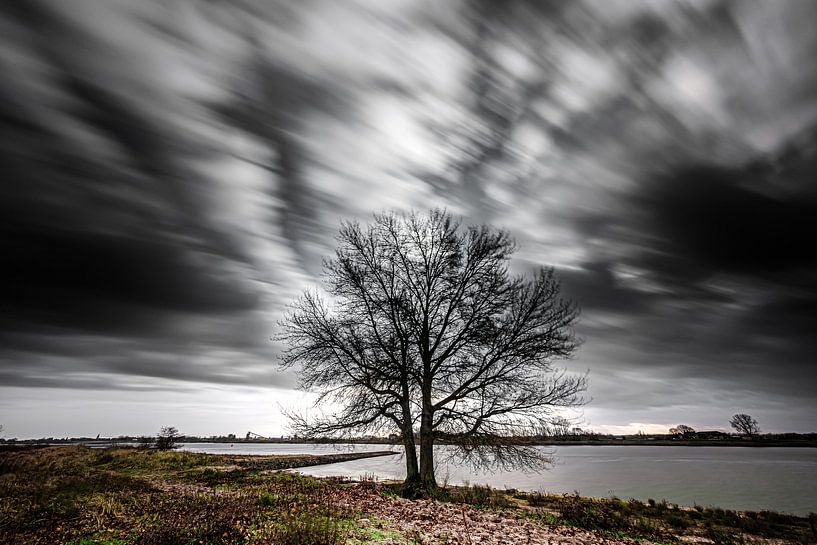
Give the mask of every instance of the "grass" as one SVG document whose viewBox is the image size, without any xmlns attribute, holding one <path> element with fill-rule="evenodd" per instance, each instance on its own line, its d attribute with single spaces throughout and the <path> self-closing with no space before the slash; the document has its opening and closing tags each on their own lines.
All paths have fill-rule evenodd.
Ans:
<svg viewBox="0 0 817 545">
<path fill-rule="evenodd" d="M 247 544 L 273 542 L 281 544 L 338 545 L 345 543 L 353 525 L 353 515 L 332 504 L 332 483 L 288 473 L 270 473 L 267 468 L 276 466 L 276 459 L 260 458 L 243 465 L 239 458 L 180 452 L 161 452 L 132 449 L 96 450 L 79 447 L 55 447 L 0 453 L 0 543 L 92 545 Z M 286 457 L 285 464 L 295 464 L 294 457 Z"/>
<path fill-rule="evenodd" d="M 347 545 L 372 545 L 388 543 L 388 544 L 415 545 L 416 541 L 408 539 L 397 532 L 388 528 L 389 524 L 388 521 L 374 517 L 359 520 L 351 529 Z"/>
</svg>

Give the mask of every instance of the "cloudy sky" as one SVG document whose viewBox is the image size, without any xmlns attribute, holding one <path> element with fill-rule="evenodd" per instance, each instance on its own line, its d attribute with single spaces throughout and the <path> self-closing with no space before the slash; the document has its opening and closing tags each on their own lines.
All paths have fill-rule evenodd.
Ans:
<svg viewBox="0 0 817 545">
<path fill-rule="evenodd" d="M 732 413 L 750 412 L 764 431 L 817 431 L 817 79 L 817 5 L 812 1 L 662 1 L 488 2 L 393 0 L 262 2 L 79 0 L 60 2 L 31 0 L 4 4 L 0 21 L 0 242 L 3 280 L 0 289 L 0 420 L 6 437 L 147 434 L 171 424 L 190 434 L 285 433 L 280 409 L 306 403 L 293 375 L 276 369 L 275 323 L 289 299 L 320 280 L 320 259 L 332 252 L 340 219 L 369 217 L 373 211 L 445 207 L 466 220 L 510 229 L 521 246 L 514 268 L 552 264 L 583 311 L 580 332 L 586 343 L 568 369 L 590 372 L 590 403 L 581 414 L 586 427 L 609 432 L 660 431 L 683 422 L 697 428 L 726 429 Z"/>
</svg>

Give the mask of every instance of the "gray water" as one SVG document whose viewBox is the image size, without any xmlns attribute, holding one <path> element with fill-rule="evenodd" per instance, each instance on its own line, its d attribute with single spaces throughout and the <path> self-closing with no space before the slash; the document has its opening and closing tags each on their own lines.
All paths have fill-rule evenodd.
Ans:
<svg viewBox="0 0 817 545">
<path fill-rule="evenodd" d="M 437 470 L 438 481 L 451 484 L 476 483 L 502 488 L 559 493 L 577 492 L 585 496 L 665 500 L 687 506 L 698 505 L 743 510 L 773 510 L 803 515 L 817 510 L 817 449 L 793 448 L 634 446 L 560 446 L 543 448 L 554 456 L 554 465 L 550 470 L 540 473 L 506 472 L 484 473 L 453 463 L 439 463 Z M 201 452 L 247 454 L 324 454 L 337 452 L 384 450 L 390 447 L 383 445 L 346 445 L 340 446 L 305 444 L 240 444 L 184 444 L 184 450 Z M 404 458 L 398 455 L 301 468 L 296 471 L 311 475 L 359 477 L 373 475 L 381 479 L 401 479 L 405 477 Z M 444 454 L 445 447 L 440 447 L 440 455 Z"/>
</svg>

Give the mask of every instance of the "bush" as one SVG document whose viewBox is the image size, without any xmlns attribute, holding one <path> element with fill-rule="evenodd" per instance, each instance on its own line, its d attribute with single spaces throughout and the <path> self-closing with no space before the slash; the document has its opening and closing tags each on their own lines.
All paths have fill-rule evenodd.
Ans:
<svg viewBox="0 0 817 545">
<path fill-rule="evenodd" d="M 611 508 L 608 502 L 585 499 L 576 494 L 571 495 L 564 495 L 558 503 L 557 508 L 562 518 L 573 525 L 584 528 L 603 530 L 621 530 L 629 527 L 625 518 L 618 512 Z"/>
<path fill-rule="evenodd" d="M 161 428 L 155 442 L 155 447 L 159 450 L 171 450 L 177 447 L 176 443 L 177 443 L 181 436 L 178 428 L 166 426 Z"/>
<path fill-rule="evenodd" d="M 269 493 L 264 493 L 259 497 L 258 504 L 262 506 L 273 506 L 277 505 L 278 501 L 278 497 L 276 495 Z"/>
<path fill-rule="evenodd" d="M 680 514 L 672 514 L 663 519 L 674 528 L 683 530 L 691 526 L 692 522 L 687 518 Z"/>
<path fill-rule="evenodd" d="M 442 499 L 455 503 L 467 504 L 479 507 L 486 507 L 503 508 L 508 507 L 512 504 L 506 495 L 495 490 L 487 485 L 471 485 L 466 482 L 464 486 L 453 487 L 449 489 L 444 489 L 444 497 Z"/>
</svg>

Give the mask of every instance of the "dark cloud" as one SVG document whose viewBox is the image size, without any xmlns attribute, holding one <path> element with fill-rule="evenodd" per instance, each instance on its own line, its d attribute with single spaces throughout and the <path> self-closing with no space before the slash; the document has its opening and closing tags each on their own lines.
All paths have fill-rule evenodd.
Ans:
<svg viewBox="0 0 817 545">
<path fill-rule="evenodd" d="M 294 293 L 315 282 L 340 218 L 364 219 L 380 209 L 446 206 L 469 221 L 487 222 L 510 229 L 520 242 L 518 268 L 554 264 L 567 294 L 584 308 L 580 332 L 586 341 L 575 367 L 590 369 L 597 425 L 620 423 L 630 413 L 669 419 L 673 410 L 708 423 L 709 408 L 757 407 L 782 420 L 786 403 L 815 410 L 813 353 L 817 294 L 817 145 L 817 77 L 807 68 L 817 52 L 813 1 L 762 4 L 612 2 L 587 0 L 573 3 L 515 2 L 361 4 L 264 2 L 259 4 L 84 2 L 67 5 L 34 1 L 0 7 L 0 159 L 0 251 L 4 257 L 0 293 L 0 386 L 16 393 L 30 388 L 164 393 L 251 385 L 291 388 L 292 377 L 275 371 L 274 322 Z"/>
<path fill-rule="evenodd" d="M 6 264 L 2 281 L 4 306 L 19 318 L 41 316 L 44 321 L 54 320 L 57 324 L 104 328 L 132 320 L 136 312 L 123 312 L 122 306 L 153 308 L 155 312 L 173 311 L 225 312 L 252 308 L 257 302 L 257 296 L 250 292 L 242 292 L 239 278 L 222 272 L 219 278 L 219 264 L 207 264 L 214 256 L 201 255 L 198 261 L 184 248 L 177 248 L 158 242 L 60 232 L 56 229 L 49 232 L 26 232 L 21 230 L 5 230 L 0 245 Z"/>
<path fill-rule="evenodd" d="M 728 169 L 709 166 L 686 167 L 663 180 L 651 181 L 641 197 L 650 215 L 650 225 L 666 243 L 657 249 L 671 255 L 678 255 L 697 263 L 711 272 L 721 270 L 742 274 L 754 274 L 800 267 L 809 267 L 817 263 L 817 255 L 809 249 L 817 247 L 817 201 L 811 202 L 796 196 L 776 197 L 764 195 L 755 189 L 763 186 L 763 172 L 751 169 Z"/>
</svg>

